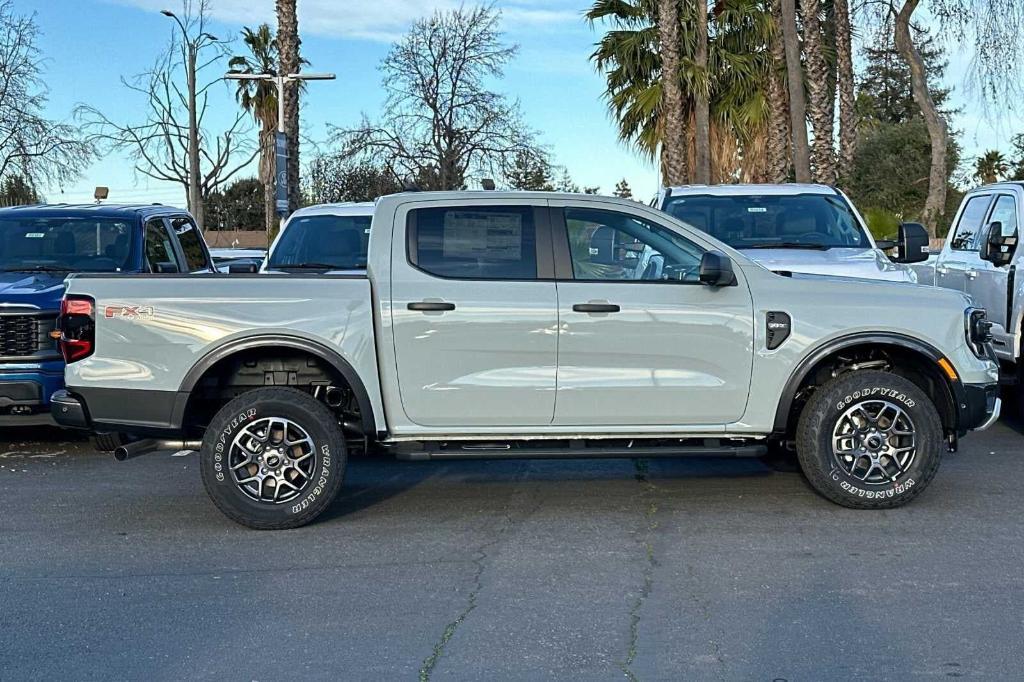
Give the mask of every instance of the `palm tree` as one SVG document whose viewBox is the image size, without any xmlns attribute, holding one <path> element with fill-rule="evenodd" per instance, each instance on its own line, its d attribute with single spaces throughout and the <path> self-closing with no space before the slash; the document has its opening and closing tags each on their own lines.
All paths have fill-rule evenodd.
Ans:
<svg viewBox="0 0 1024 682">
<path fill-rule="evenodd" d="M 708 15 L 707 0 L 693 0 L 696 9 L 695 36 L 695 60 L 696 90 L 694 94 L 695 105 L 694 109 L 695 129 L 695 182 L 699 184 L 711 184 L 710 113 L 709 107 L 710 89 L 708 66 Z"/>
<path fill-rule="evenodd" d="M 976 159 L 974 177 L 984 184 L 991 184 L 997 182 L 1008 174 L 1010 168 L 1008 163 L 1002 153 L 997 150 L 988 150 L 981 156 Z"/>
<path fill-rule="evenodd" d="M 686 121 L 684 117 L 684 100 L 680 78 L 681 48 L 680 31 L 681 25 L 678 0 L 657 0 L 657 23 L 661 64 L 661 96 L 660 107 L 664 125 L 664 133 L 661 140 L 663 176 L 663 185 L 670 186 L 685 184 L 688 180 Z"/>
<path fill-rule="evenodd" d="M 796 182 L 806 183 L 811 181 L 809 149 L 806 121 L 806 110 L 803 69 L 801 54 L 800 36 L 797 28 L 795 0 L 781 0 L 779 12 L 782 20 L 781 28 L 785 53 L 786 68 L 789 98 L 790 122 L 790 129 L 792 136 L 793 161 Z"/>
<path fill-rule="evenodd" d="M 842 184 L 849 180 L 856 154 L 857 132 L 857 124 L 855 108 L 854 74 L 852 52 L 852 30 L 849 4 L 848 0 L 833 0 L 836 48 L 837 80 L 839 107 L 839 132 L 838 181 Z"/>
<path fill-rule="evenodd" d="M 814 135 L 812 147 L 812 166 L 814 181 L 832 185 L 836 182 L 834 148 L 834 118 L 833 93 L 829 83 L 832 73 L 825 55 L 820 17 L 822 9 L 820 0 L 803 0 L 800 4 L 802 24 L 810 119 Z"/>
<path fill-rule="evenodd" d="M 781 6 L 779 0 L 770 0 L 773 27 L 770 38 L 770 47 L 771 61 L 766 89 L 766 93 L 769 116 L 766 144 L 766 152 L 767 156 L 765 172 L 759 180 L 775 183 L 786 182 L 792 165 L 789 103 L 785 80 L 786 57 L 782 33 Z"/>
<path fill-rule="evenodd" d="M 283 97 L 284 103 L 284 128 L 288 143 L 287 177 L 288 183 L 289 213 L 296 210 L 300 202 L 299 179 L 299 93 L 298 82 L 285 83 Z M 276 0 L 276 13 L 278 25 L 277 38 L 277 47 L 279 55 L 280 73 L 285 74 L 298 73 L 301 65 L 299 53 L 300 47 L 297 14 L 297 0 Z"/>
<path fill-rule="evenodd" d="M 259 177 L 263 186 L 265 221 L 265 226 L 268 236 L 272 235 L 277 224 L 275 217 L 275 159 L 274 140 L 278 122 L 278 96 L 274 83 L 264 80 L 239 80 L 236 98 L 244 110 L 250 113 L 260 126 L 260 148 Z M 276 41 L 268 24 L 262 24 L 254 31 L 248 27 L 243 28 L 243 41 L 249 50 L 249 54 L 234 56 L 229 61 L 229 68 L 235 72 L 249 74 L 277 74 L 278 57 Z"/>
</svg>

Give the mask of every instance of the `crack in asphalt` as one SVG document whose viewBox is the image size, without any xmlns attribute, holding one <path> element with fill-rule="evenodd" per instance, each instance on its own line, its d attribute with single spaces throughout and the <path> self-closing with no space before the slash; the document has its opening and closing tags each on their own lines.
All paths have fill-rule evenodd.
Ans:
<svg viewBox="0 0 1024 682">
<path fill-rule="evenodd" d="M 658 487 L 649 481 L 649 461 L 634 459 L 635 477 L 642 487 L 640 498 L 643 506 L 643 546 L 645 553 L 645 561 L 641 589 L 629 611 L 630 620 L 628 645 L 625 660 L 618 665 L 628 680 L 635 682 L 638 678 L 631 668 L 636 658 L 642 607 L 649 596 L 653 585 L 653 573 L 657 563 L 654 555 L 653 536 L 659 524 L 655 518 L 659 507 L 654 501 L 650 500 L 650 496 L 658 492 Z"/>
</svg>

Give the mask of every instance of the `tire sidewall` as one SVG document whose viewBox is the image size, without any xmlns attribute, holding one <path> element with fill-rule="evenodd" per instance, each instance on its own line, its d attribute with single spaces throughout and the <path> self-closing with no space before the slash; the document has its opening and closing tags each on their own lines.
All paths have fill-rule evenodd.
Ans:
<svg viewBox="0 0 1024 682">
<path fill-rule="evenodd" d="M 280 528 L 301 525 L 319 514 L 332 502 L 340 487 L 346 462 L 344 441 L 339 429 L 330 422 L 332 415 L 327 409 L 306 394 L 286 389 L 275 389 L 272 394 L 264 394 L 259 390 L 240 396 L 229 403 L 213 418 L 206 432 L 200 456 L 202 476 L 208 492 L 220 509 L 232 519 L 252 527 Z M 274 504 L 254 500 L 240 490 L 228 468 L 228 457 L 234 438 L 248 425 L 268 417 L 282 417 L 295 422 L 311 437 L 315 445 L 312 479 L 297 498 L 284 503 Z M 286 398 L 280 397 L 284 390 Z"/>
<path fill-rule="evenodd" d="M 805 472 L 817 487 L 826 486 L 830 497 L 841 503 L 853 506 L 896 506 L 918 494 L 930 482 L 938 466 L 942 449 L 942 430 L 936 409 L 928 396 L 910 381 L 895 375 L 873 371 L 852 374 L 819 391 L 808 405 L 806 410 L 821 410 L 821 415 L 804 415 L 810 422 L 801 434 L 805 440 L 799 456 Z M 832 442 L 833 432 L 841 416 L 856 404 L 882 399 L 899 406 L 909 415 L 914 425 L 917 450 L 910 468 L 893 483 L 870 485 L 847 473 L 835 459 Z"/>
</svg>

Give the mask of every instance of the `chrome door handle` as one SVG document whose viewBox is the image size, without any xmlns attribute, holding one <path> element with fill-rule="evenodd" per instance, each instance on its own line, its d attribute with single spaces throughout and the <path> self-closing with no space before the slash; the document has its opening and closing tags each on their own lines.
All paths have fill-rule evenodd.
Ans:
<svg viewBox="0 0 1024 682">
<path fill-rule="evenodd" d="M 419 302 L 411 302 L 407 304 L 407 309 L 412 311 L 433 312 L 453 311 L 457 308 L 454 303 L 435 301 L 423 301 Z"/>
<path fill-rule="evenodd" d="M 974 280 L 973 279 L 977 278 L 977 277 L 979 273 L 976 271 L 972 270 L 968 270 L 967 272 L 966 270 L 966 276 L 970 279 Z"/>
<path fill-rule="evenodd" d="M 594 313 L 613 313 L 620 312 L 620 306 L 615 304 L 603 303 L 584 303 L 580 304 L 574 304 L 572 307 L 573 311 L 577 312 L 593 314 Z"/>
<path fill-rule="evenodd" d="M 943 275 L 948 274 L 948 268 L 947 268 L 943 266 L 937 266 L 936 268 L 936 272 Z"/>
</svg>

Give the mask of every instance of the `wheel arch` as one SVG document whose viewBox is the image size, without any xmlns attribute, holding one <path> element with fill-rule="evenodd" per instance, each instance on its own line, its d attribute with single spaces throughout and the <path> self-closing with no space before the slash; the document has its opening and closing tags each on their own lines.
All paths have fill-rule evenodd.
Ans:
<svg viewBox="0 0 1024 682">
<path fill-rule="evenodd" d="M 242 353 L 255 350 L 273 351 L 277 348 L 308 353 L 325 363 L 345 380 L 353 392 L 359 408 L 366 437 L 373 439 L 377 434 L 373 405 L 365 384 L 351 363 L 339 353 L 322 343 L 302 337 L 274 333 L 249 336 L 230 341 L 209 352 L 197 361 L 183 378 L 178 390 L 178 395 L 188 397 L 206 374 L 225 360 Z M 177 401 L 173 422 L 183 426 L 188 399 Z"/>
<path fill-rule="evenodd" d="M 790 376 L 781 394 L 774 421 L 774 433 L 785 434 L 788 428 L 797 394 L 814 371 L 843 351 L 859 348 L 894 348 L 916 355 L 923 367 L 928 367 L 932 377 L 942 379 L 937 383 L 942 389 L 943 404 L 937 405 L 944 427 L 956 431 L 959 412 L 958 405 L 962 401 L 963 386 L 959 379 L 951 380 L 942 373 L 937 361 L 946 358 L 937 348 L 922 340 L 898 333 L 880 332 L 847 335 L 826 341 L 804 356 Z"/>
</svg>

